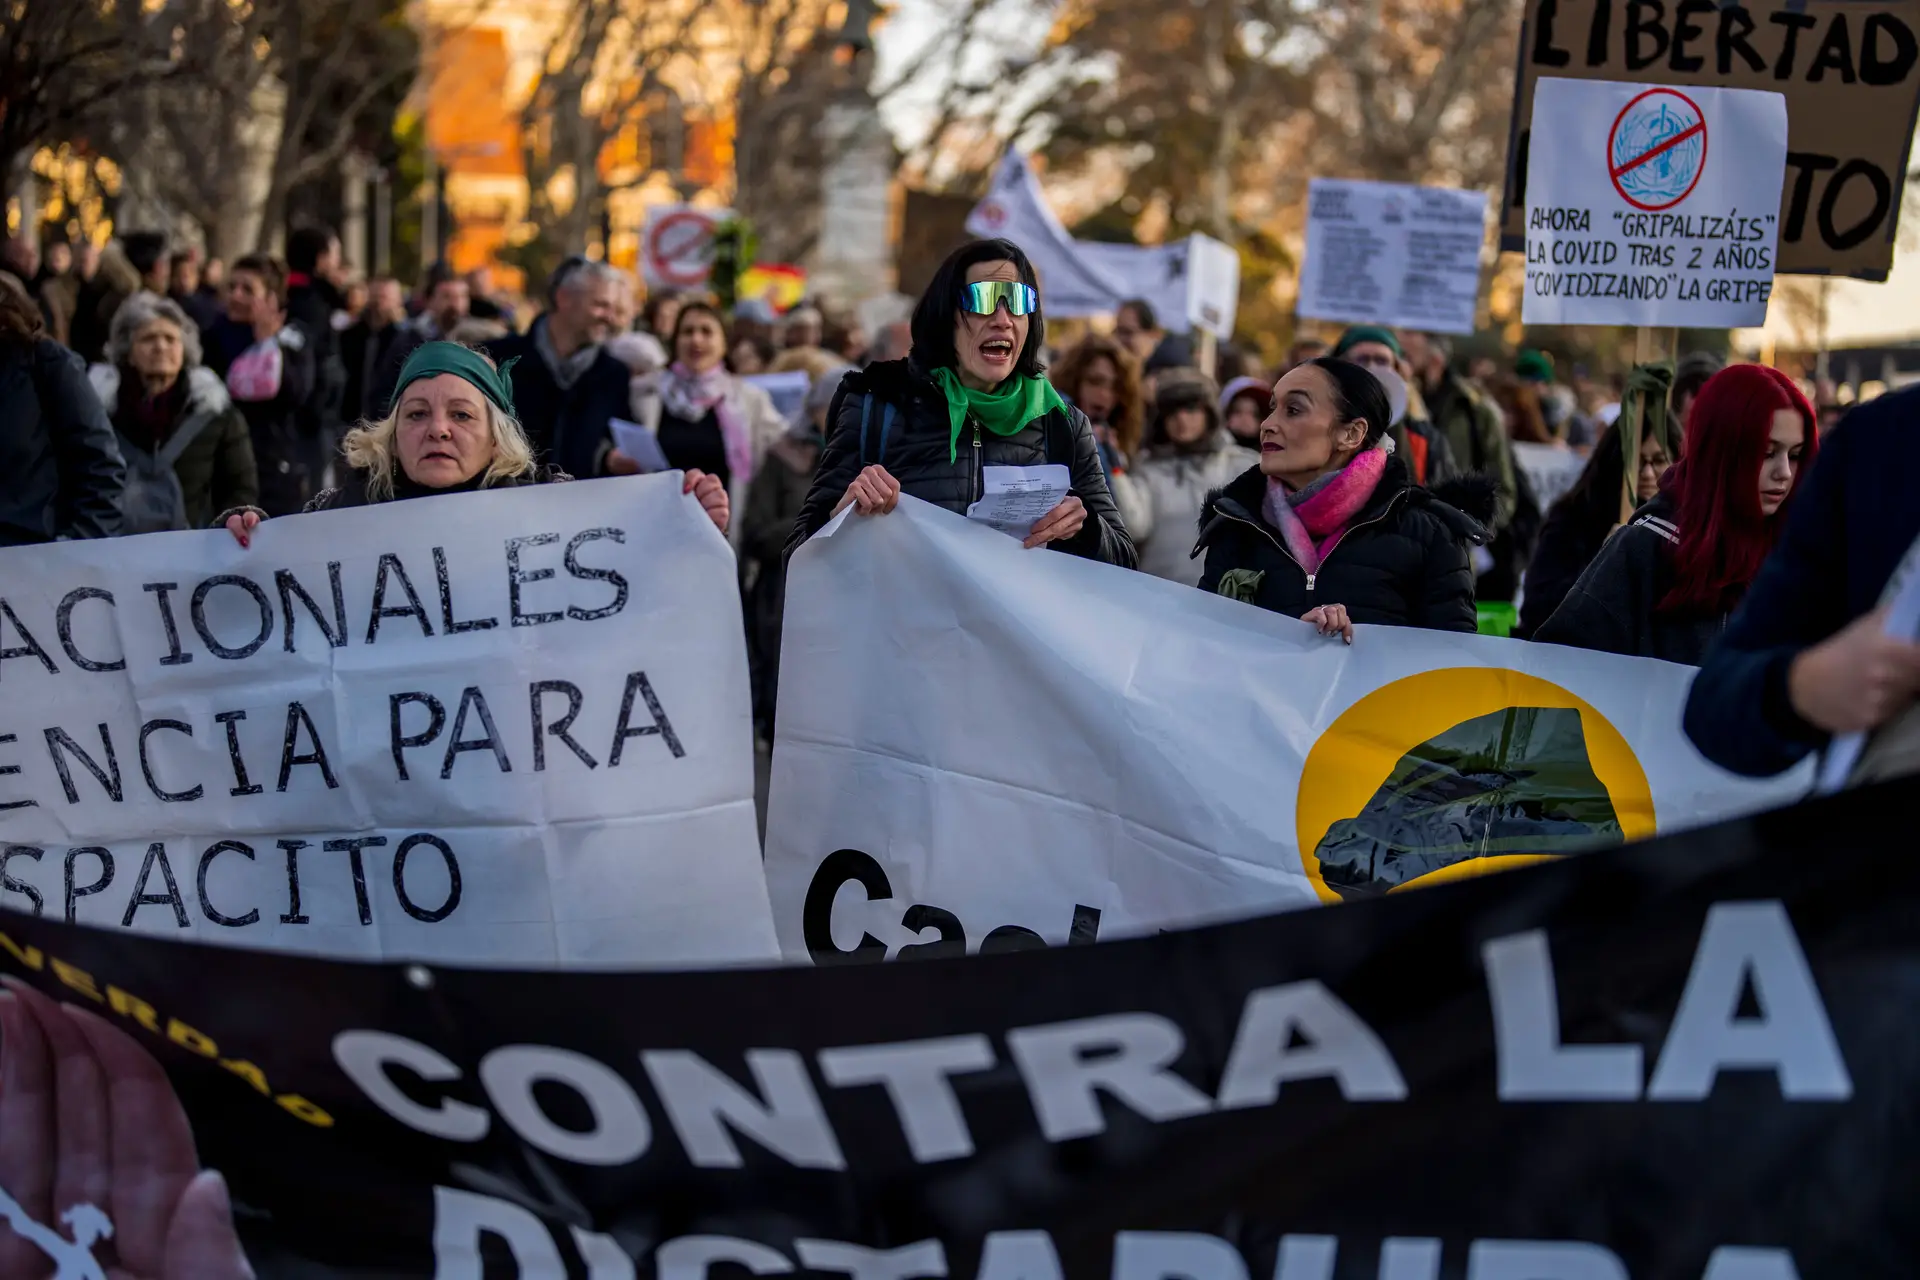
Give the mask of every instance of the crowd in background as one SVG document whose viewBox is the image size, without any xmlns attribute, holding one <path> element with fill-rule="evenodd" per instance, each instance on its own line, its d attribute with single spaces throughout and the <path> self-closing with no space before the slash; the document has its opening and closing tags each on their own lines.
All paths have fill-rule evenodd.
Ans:
<svg viewBox="0 0 1920 1280">
<path fill-rule="evenodd" d="M 1295 343 L 1278 369 L 1228 343 L 1203 373 L 1190 337 L 1166 331 L 1147 302 L 1123 303 L 1110 330 L 1050 345 L 1026 260 L 1002 241 L 955 255 L 913 316 L 871 332 L 810 302 L 777 317 L 762 307 L 726 314 L 705 297 L 639 290 L 633 276 L 603 262 L 571 257 L 540 287 L 532 314 L 497 290 L 489 272 L 433 267 L 414 290 L 394 278 L 350 279 L 331 231 L 305 227 L 289 235 L 284 258 L 252 253 L 226 264 L 137 231 L 104 250 L 11 239 L 0 259 L 0 545 L 203 526 L 239 509 L 273 517 L 306 511 L 339 480 L 342 441 L 356 424 L 391 419 L 400 372 L 428 344 L 449 342 L 484 353 L 539 465 L 573 477 L 630 474 L 658 466 L 617 446 L 615 424 L 644 427 L 668 467 L 715 478 L 726 499 L 713 509 L 739 553 L 758 726 L 771 736 L 786 554 L 842 505 L 884 512 L 903 490 L 963 511 L 976 486 L 958 442 L 970 423 L 977 464 L 1069 463 L 1075 507 L 1039 541 L 1299 617 L 1351 641 L 1355 624 L 1486 631 L 1698 665 L 1708 660 L 1776 546 L 1838 413 L 1774 370 L 1691 352 L 1668 370 L 1603 381 L 1526 350 L 1510 363 L 1458 359 L 1445 336 L 1366 325 Z M 1746 676 L 1776 738 L 1813 737 L 1855 720 L 1775 672 Z M 1559 450 L 1573 482 L 1544 502 L 1515 451 Z M 1846 608 L 1828 600 L 1833 628 L 1801 636 L 1819 642 L 1871 607 L 1877 586 L 1850 582 Z M 808 390 L 782 412 L 757 378 L 798 372 Z M 1896 706 L 1920 684 L 1897 657 L 1887 685 Z M 886 424 L 878 456 L 867 445 L 876 404 Z"/>
</svg>

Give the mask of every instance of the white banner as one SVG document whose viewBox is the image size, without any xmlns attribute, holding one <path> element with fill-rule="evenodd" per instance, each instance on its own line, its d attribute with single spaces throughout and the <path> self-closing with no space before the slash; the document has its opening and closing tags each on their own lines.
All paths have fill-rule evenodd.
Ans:
<svg viewBox="0 0 1920 1280">
<path fill-rule="evenodd" d="M 1136 245 L 1074 240 L 1055 216 L 1025 156 L 1016 148 L 1006 152 L 989 193 L 971 212 L 965 228 L 976 236 L 1006 238 L 1020 246 L 1036 267 L 1045 313 L 1058 319 L 1111 314 L 1125 299 L 1144 298 L 1154 309 L 1158 322 L 1169 332 L 1184 333 L 1198 327 L 1225 339 L 1232 335 L 1237 316 L 1240 260 L 1229 246 L 1200 233 L 1162 245 Z"/>
<path fill-rule="evenodd" d="M 1474 332 L 1488 196 L 1482 192 L 1372 181 L 1315 178 L 1310 181 L 1305 259 L 1300 274 L 1296 312 L 1303 317 L 1462 334 Z"/>
<path fill-rule="evenodd" d="M 0 550 L 0 906 L 182 938 L 355 957 L 411 957 L 490 964 L 689 965 L 765 959 L 776 953 L 756 840 L 748 695 L 733 555 L 673 474 L 431 498 L 266 521 L 245 550 L 221 530 Z"/>
<path fill-rule="evenodd" d="M 1723 328 L 1764 325 L 1774 275 L 1788 131 L 1785 96 L 1760 90 L 1657 86 L 1548 77 L 1535 86 L 1527 176 L 1527 274 L 1522 311 L 1525 323 Z"/>
<path fill-rule="evenodd" d="M 1361 626 L 1351 647 L 1317 637 L 1306 625 L 1218 596 L 1019 543 L 932 507 L 907 499 L 887 517 L 842 517 L 793 558 L 785 619 L 779 732 L 772 777 L 766 868 L 783 950 L 792 958 L 834 959 L 858 949 L 895 956 L 911 945 L 950 950 L 1091 940 L 1349 898 L 1515 864 L 1526 851 L 1588 847 L 1710 821 L 1792 798 L 1806 782 L 1745 783 L 1708 765 L 1683 738 L 1678 722 L 1691 670 L 1667 664 L 1469 635 Z"/>
</svg>

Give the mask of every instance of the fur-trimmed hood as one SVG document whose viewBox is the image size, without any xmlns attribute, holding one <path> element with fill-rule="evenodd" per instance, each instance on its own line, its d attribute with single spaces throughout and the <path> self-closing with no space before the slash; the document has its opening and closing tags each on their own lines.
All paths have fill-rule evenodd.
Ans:
<svg viewBox="0 0 1920 1280">
<path fill-rule="evenodd" d="M 185 372 L 188 382 L 187 413 L 210 412 L 217 415 L 232 408 L 232 401 L 224 382 L 208 368 L 196 366 Z M 115 412 L 122 374 L 116 365 L 102 363 L 91 366 L 88 373 L 90 383 L 110 417 Z"/>
</svg>

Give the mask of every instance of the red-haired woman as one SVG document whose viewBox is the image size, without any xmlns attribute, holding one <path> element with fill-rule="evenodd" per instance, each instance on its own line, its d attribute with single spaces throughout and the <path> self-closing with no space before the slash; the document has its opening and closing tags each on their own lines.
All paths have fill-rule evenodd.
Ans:
<svg viewBox="0 0 1920 1280">
<path fill-rule="evenodd" d="M 1814 411 L 1805 396 L 1786 375 L 1765 366 L 1737 364 L 1711 377 L 1690 408 L 1685 428 L 1686 454 L 1664 477 L 1660 493 L 1611 538 L 1535 638 L 1544 642 L 1698 665 L 1751 584 L 1779 536 L 1786 509 L 1819 448 Z"/>
</svg>

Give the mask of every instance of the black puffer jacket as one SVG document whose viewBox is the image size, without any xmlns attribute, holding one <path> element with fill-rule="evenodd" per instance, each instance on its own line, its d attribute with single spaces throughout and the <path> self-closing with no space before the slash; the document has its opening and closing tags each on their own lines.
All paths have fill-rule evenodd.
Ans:
<svg viewBox="0 0 1920 1280">
<path fill-rule="evenodd" d="M 76 355 L 48 339 L 31 342 L 0 341 L 0 546 L 38 544 L 61 538 L 108 537 L 122 532 L 121 503 L 125 466 L 112 426 Z"/>
<path fill-rule="evenodd" d="M 865 465 L 882 464 L 901 484 L 902 493 L 961 514 L 983 494 L 981 470 L 987 466 L 1031 466 L 1053 462 L 1069 465 L 1072 495 L 1079 497 L 1089 513 L 1079 535 L 1050 545 L 1060 550 L 1129 569 L 1135 566 L 1137 555 L 1108 488 L 1088 418 L 1076 408 L 1052 412 L 1019 433 L 1004 437 L 975 429 L 971 439 L 963 432 L 956 460 L 950 460 L 951 422 L 944 394 L 928 374 L 907 360 L 880 362 L 845 376 L 829 411 L 829 433 L 821 461 L 787 547 L 789 554 L 828 522 L 845 491 Z M 896 411 L 883 451 L 880 441 L 887 404 Z M 862 421 L 866 424 L 867 448 L 862 454 Z"/>
<path fill-rule="evenodd" d="M 1268 481 L 1256 466 L 1210 496 L 1202 510 L 1197 551 L 1207 554 L 1200 589 L 1227 595 L 1297 619 L 1322 605 L 1341 604 L 1355 624 L 1408 626 L 1464 633 L 1478 629 L 1474 584 L 1467 545 L 1488 538 L 1482 518 L 1493 513 L 1492 485 L 1476 478 L 1442 487 L 1439 495 L 1413 484 L 1407 464 L 1391 456 L 1373 495 L 1311 577 L 1286 548 L 1283 537 L 1261 514 Z"/>
<path fill-rule="evenodd" d="M 1675 576 L 1673 553 L 1678 538 L 1674 505 L 1663 493 L 1641 507 L 1633 520 L 1609 539 L 1533 639 L 1543 642 L 1698 666 L 1727 623 L 1728 614 L 1706 616 L 1660 612 L 1657 605 L 1673 587 Z"/>
</svg>

